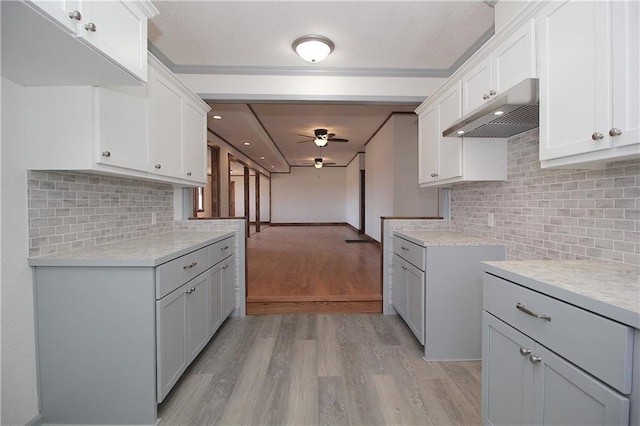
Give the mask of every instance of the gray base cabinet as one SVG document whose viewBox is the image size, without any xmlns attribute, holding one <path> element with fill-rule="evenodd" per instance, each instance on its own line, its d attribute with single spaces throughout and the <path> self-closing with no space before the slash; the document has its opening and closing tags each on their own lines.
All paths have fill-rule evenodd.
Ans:
<svg viewBox="0 0 640 426">
<path fill-rule="evenodd" d="M 209 237 L 199 247 L 189 243 L 176 254 L 162 255 L 159 261 L 138 257 L 109 259 L 101 259 L 101 250 L 95 250 L 96 258 L 30 259 L 34 265 L 38 362 L 42 424 L 155 424 L 157 420 L 157 404 L 163 400 L 189 365 L 208 343 L 223 322 L 236 308 L 235 259 L 234 233 L 224 233 L 217 239 Z M 172 246 L 174 239 L 151 238 L 151 244 Z M 116 257 L 130 248 L 115 249 Z M 156 252 L 155 248 L 145 247 L 143 253 Z"/>
<path fill-rule="evenodd" d="M 630 402 L 633 355 L 633 328 L 529 289 L 487 273 L 484 278 L 482 384 L 482 417 L 484 425 L 628 425 L 630 417 Z"/>
<path fill-rule="evenodd" d="M 424 345 L 424 358 L 429 361 L 460 360 L 479 360 L 482 354 L 482 330 L 481 326 L 482 298 L 482 280 L 483 270 L 481 262 L 485 260 L 503 260 L 505 254 L 504 245 L 470 245 L 422 246 L 395 235 L 394 241 L 392 304 L 394 308 L 407 324 L 420 343 Z"/>
</svg>

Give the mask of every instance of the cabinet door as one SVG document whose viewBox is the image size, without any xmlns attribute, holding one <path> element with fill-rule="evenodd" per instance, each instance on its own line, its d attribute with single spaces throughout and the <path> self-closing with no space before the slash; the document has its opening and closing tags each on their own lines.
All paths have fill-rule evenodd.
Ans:
<svg viewBox="0 0 640 426">
<path fill-rule="evenodd" d="M 95 119 L 98 136 L 98 145 L 96 155 L 97 162 L 146 172 L 149 168 L 148 117 L 147 91 L 145 86 L 119 86 L 107 88 L 95 88 L 98 105 L 97 109 L 99 117 Z"/>
<path fill-rule="evenodd" d="M 185 285 L 156 302 L 157 367 L 157 399 L 160 403 L 169 392 L 185 370 L 188 363 L 187 356 L 186 326 L 187 316 L 186 294 L 187 286 Z"/>
<path fill-rule="evenodd" d="M 147 47 L 146 43 L 147 25 L 147 18 L 137 7 L 134 2 L 116 1 L 95 1 L 79 0 L 79 10 L 84 18 L 77 28 L 77 36 L 90 45 L 136 76 L 142 81 L 147 81 Z"/>
<path fill-rule="evenodd" d="M 211 337 L 217 330 L 223 321 L 222 308 L 222 265 L 220 264 L 213 268 L 209 273 L 210 286 L 209 299 L 209 333 Z"/>
<path fill-rule="evenodd" d="M 77 0 L 32 0 L 31 3 L 46 14 L 60 25 L 67 32 L 75 35 L 77 24 L 82 21 L 81 15 L 75 15 L 75 19 L 70 17 L 70 14 L 76 10 L 77 4 Z"/>
<path fill-rule="evenodd" d="M 154 173 L 174 177 L 182 177 L 182 143 L 183 131 L 182 127 L 183 113 L 183 104 L 181 91 L 163 76 L 151 69 L 149 71 L 149 108 L 150 142 L 153 157 L 152 161 Z"/>
<path fill-rule="evenodd" d="M 423 112 L 419 116 L 418 128 L 419 138 L 418 152 L 419 158 L 419 184 L 428 183 L 437 180 L 438 164 L 438 146 L 440 138 L 439 134 L 437 105 L 433 104 L 430 108 Z"/>
<path fill-rule="evenodd" d="M 410 327 L 421 344 L 425 345 L 425 334 L 424 330 L 425 320 L 425 273 L 408 263 L 404 271 L 407 296 L 407 322 Z"/>
<path fill-rule="evenodd" d="M 485 59 L 473 68 L 462 77 L 463 108 L 462 109 L 464 115 L 482 105 L 490 99 L 490 93 L 492 82 L 491 58 L 488 55 Z"/>
<path fill-rule="evenodd" d="M 540 125 L 540 159 L 545 160 L 611 148 L 611 139 L 608 134 L 612 107 L 611 84 L 611 2 L 564 1 L 560 2 L 551 2 L 540 11 L 539 23 Z"/>
<path fill-rule="evenodd" d="M 207 272 L 186 283 L 187 290 L 186 305 L 187 321 L 186 325 L 187 329 L 187 362 L 190 363 L 200 352 L 204 347 L 208 341 L 210 336 L 209 331 L 209 320 L 208 316 L 209 304 L 209 277 Z"/>
<path fill-rule="evenodd" d="M 393 266 L 394 281 L 393 282 L 393 300 L 392 302 L 395 309 L 401 317 L 407 320 L 407 299 L 406 268 L 405 263 L 398 255 L 394 255 Z"/>
<path fill-rule="evenodd" d="M 456 137 L 443 137 L 441 132 L 446 129 L 454 122 L 462 116 L 461 107 L 461 84 L 459 81 L 446 93 L 442 97 L 438 102 L 439 129 L 438 132 L 438 180 L 447 179 L 462 176 L 462 138 Z"/>
<path fill-rule="evenodd" d="M 493 76 L 492 77 L 491 89 L 498 95 L 516 84 L 527 78 L 536 77 L 536 57 L 535 34 L 535 20 L 530 20 L 514 33 L 496 47 L 491 56 Z"/>
<path fill-rule="evenodd" d="M 533 366 L 527 357 L 534 351 L 534 341 L 496 318 L 485 311 L 482 315 L 483 326 L 482 343 L 483 347 L 482 364 L 482 420 L 485 425 L 528 425 L 532 424 L 533 408 Z"/>
<path fill-rule="evenodd" d="M 233 312 L 235 308 L 236 291 L 235 280 L 235 260 L 233 256 L 231 256 L 223 262 L 222 271 L 222 316 L 223 320 Z"/>
<path fill-rule="evenodd" d="M 614 146 L 618 147 L 640 143 L 640 2 L 632 0 L 618 1 L 612 3 L 612 16 L 613 20 L 612 33 L 613 41 L 612 55 L 613 65 L 613 119 L 610 131 L 616 134 L 615 129 L 621 131 L 619 135 L 613 137 Z"/>
<path fill-rule="evenodd" d="M 541 360 L 534 366 L 534 401 L 533 424 L 556 425 L 625 425 L 629 423 L 629 400 L 606 386 L 589 375 L 540 345 L 536 345 L 535 354 Z"/>
<path fill-rule="evenodd" d="M 183 127 L 184 131 L 183 146 L 183 177 L 187 179 L 203 183 L 206 183 L 206 155 L 207 147 L 206 124 L 206 114 L 200 109 L 189 102 L 185 101 L 184 106 L 184 120 Z"/>
</svg>

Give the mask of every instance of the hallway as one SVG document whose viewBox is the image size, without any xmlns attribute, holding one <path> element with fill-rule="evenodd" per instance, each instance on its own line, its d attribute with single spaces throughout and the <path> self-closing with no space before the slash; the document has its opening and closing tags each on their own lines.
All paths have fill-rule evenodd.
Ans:
<svg viewBox="0 0 640 426">
<path fill-rule="evenodd" d="M 348 244 L 347 240 L 361 240 L 365 238 L 346 226 L 271 226 L 252 236 L 247 241 L 247 314 L 322 313 L 382 313 L 381 272 L 381 260 L 380 247 L 374 242 Z"/>
</svg>

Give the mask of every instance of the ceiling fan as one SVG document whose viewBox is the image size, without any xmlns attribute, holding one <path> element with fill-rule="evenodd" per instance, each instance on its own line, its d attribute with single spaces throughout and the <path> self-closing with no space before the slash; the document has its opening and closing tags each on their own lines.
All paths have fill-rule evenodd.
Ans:
<svg viewBox="0 0 640 426">
<path fill-rule="evenodd" d="M 312 165 L 316 168 L 319 169 L 323 167 L 325 165 L 334 165 L 337 163 L 333 162 L 325 162 L 323 158 L 321 157 L 315 157 L 313 163 L 304 163 L 304 165 Z"/>
<path fill-rule="evenodd" d="M 325 146 L 329 141 L 334 142 L 349 142 L 349 139 L 340 138 L 336 138 L 334 133 L 329 133 L 327 129 L 314 129 L 314 136 L 304 135 L 298 135 L 311 139 L 297 142 L 298 143 L 304 143 L 312 141 L 319 147 Z"/>
</svg>

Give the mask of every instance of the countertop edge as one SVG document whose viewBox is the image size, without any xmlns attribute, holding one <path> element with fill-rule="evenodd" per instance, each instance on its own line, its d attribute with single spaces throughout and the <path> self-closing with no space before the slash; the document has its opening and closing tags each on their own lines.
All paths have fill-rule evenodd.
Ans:
<svg viewBox="0 0 640 426">
<path fill-rule="evenodd" d="M 638 313 L 591 298 L 569 290 L 564 289 L 552 284 L 510 271 L 503 269 L 488 262 L 482 262 L 486 273 L 502 278 L 535 291 L 610 319 L 640 330 L 640 316 Z"/>
<path fill-rule="evenodd" d="M 393 235 L 405 239 L 422 247 L 443 247 L 466 246 L 472 247 L 473 246 L 503 246 L 506 244 L 499 241 L 486 238 L 485 241 L 465 242 L 454 242 L 456 241 L 438 243 L 421 240 L 406 233 L 408 231 L 393 231 Z M 454 233 L 460 235 L 469 235 L 479 239 L 484 239 L 484 237 L 476 236 L 471 234 L 467 234 L 459 232 L 442 230 L 436 230 L 430 231 L 424 230 L 426 231 L 419 231 L 420 233 L 439 232 L 439 233 L 448 232 Z"/>
<path fill-rule="evenodd" d="M 156 267 L 162 264 L 222 240 L 230 237 L 234 235 L 235 231 L 219 231 L 224 233 L 217 236 L 206 239 L 170 253 L 156 258 L 107 258 L 103 259 L 93 258 L 69 258 L 47 257 L 34 257 L 28 258 L 28 265 L 34 267 Z M 179 231 L 183 233 L 189 231 Z"/>
</svg>

